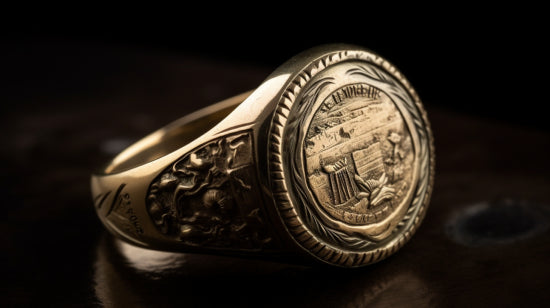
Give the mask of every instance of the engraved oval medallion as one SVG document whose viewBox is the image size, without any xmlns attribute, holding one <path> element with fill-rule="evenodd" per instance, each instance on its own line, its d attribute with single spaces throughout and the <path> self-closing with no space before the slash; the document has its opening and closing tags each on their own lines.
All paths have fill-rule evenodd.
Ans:
<svg viewBox="0 0 550 308">
<path fill-rule="evenodd" d="M 362 225 L 381 222 L 397 209 L 410 189 L 413 171 L 414 153 L 410 134 L 404 119 L 391 99 L 379 89 L 365 83 L 347 84 L 328 94 L 315 113 L 307 131 L 304 143 L 306 170 L 309 186 L 319 203 L 328 214 L 334 218 L 349 224 Z"/>
<path fill-rule="evenodd" d="M 422 220 L 429 201 L 433 182 L 434 162 L 432 137 L 428 122 L 420 100 L 405 78 L 383 58 L 364 50 L 329 52 L 311 63 L 295 76 L 282 95 L 272 122 L 270 153 L 270 176 L 276 204 L 286 226 L 299 245 L 324 262 L 349 267 L 360 266 L 376 262 L 392 254 L 410 238 Z"/>
</svg>

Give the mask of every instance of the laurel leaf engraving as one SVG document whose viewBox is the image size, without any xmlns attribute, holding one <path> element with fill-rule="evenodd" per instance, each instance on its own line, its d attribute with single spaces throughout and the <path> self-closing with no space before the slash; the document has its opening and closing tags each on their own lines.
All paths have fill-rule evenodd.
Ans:
<svg viewBox="0 0 550 308">
<path fill-rule="evenodd" d="M 393 78 L 382 71 L 369 66 L 356 65 L 358 66 L 355 68 L 349 69 L 346 73 L 346 74 L 351 75 L 360 75 L 382 82 L 395 86 L 398 86 Z"/>
</svg>

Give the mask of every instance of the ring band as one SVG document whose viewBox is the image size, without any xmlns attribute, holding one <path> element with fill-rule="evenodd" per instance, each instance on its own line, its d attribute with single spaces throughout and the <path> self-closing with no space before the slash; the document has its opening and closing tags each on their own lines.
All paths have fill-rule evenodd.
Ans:
<svg viewBox="0 0 550 308">
<path fill-rule="evenodd" d="M 92 175 L 91 186 L 94 204 L 100 219 L 110 232 L 129 243 L 149 249 L 276 258 L 329 264 L 344 267 L 359 267 L 379 261 L 393 254 L 409 240 L 420 224 L 428 206 L 433 185 L 435 159 L 432 135 L 426 113 L 417 94 L 400 72 L 386 60 L 370 51 L 355 46 L 329 45 L 309 50 L 289 60 L 268 77 L 256 90 L 239 95 L 188 115 L 142 139 L 119 154 L 103 169 Z"/>
</svg>

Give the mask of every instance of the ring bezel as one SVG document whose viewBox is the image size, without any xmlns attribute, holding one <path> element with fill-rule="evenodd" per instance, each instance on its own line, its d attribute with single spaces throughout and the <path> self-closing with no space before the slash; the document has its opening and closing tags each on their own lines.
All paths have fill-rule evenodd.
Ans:
<svg viewBox="0 0 550 308">
<path fill-rule="evenodd" d="M 281 96 L 273 116 L 269 138 L 269 171 L 272 191 L 279 214 L 292 238 L 303 248 L 318 259 L 329 264 L 346 267 L 357 267 L 380 261 L 393 253 L 406 243 L 414 233 L 424 216 L 428 205 L 433 185 L 434 163 L 434 151 L 431 130 L 420 99 L 409 83 L 397 69 L 383 58 L 369 51 L 360 49 L 333 49 L 316 58 L 294 75 L 288 83 Z M 296 104 L 300 102 L 311 83 L 318 82 L 318 76 L 328 69 L 350 61 L 362 62 L 374 66 L 388 75 L 399 89 L 407 96 L 409 110 L 405 110 L 408 118 L 407 125 L 415 127 L 416 165 L 414 195 L 406 201 L 411 203 L 405 209 L 400 218 L 389 225 L 391 234 L 375 245 L 361 245 L 360 240 L 355 241 L 356 245 L 349 245 L 347 239 L 355 232 L 361 233 L 361 227 L 354 227 L 330 218 L 315 204 L 316 200 L 309 191 L 304 180 L 305 174 L 301 173 L 299 164 L 293 164 L 292 160 L 303 161 L 301 143 L 293 149 L 289 145 L 293 130 L 288 130 L 289 121 L 300 119 L 311 118 L 314 111 L 310 110 L 304 114 L 297 114 Z M 297 169 L 300 176 L 291 176 Z M 307 198 L 298 198 L 298 194 L 307 195 Z"/>
</svg>

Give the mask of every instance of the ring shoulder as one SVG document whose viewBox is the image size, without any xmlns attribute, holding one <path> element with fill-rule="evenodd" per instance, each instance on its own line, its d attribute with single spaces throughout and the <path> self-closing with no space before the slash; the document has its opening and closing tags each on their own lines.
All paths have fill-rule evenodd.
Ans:
<svg viewBox="0 0 550 308">
<path fill-rule="evenodd" d="M 147 211 L 156 228 L 166 237 L 189 246 L 199 246 L 205 248 L 219 248 L 230 247 L 234 249 L 261 249 L 272 241 L 272 237 L 267 233 L 266 215 L 262 209 L 259 182 L 256 176 L 256 164 L 254 160 L 254 140 L 252 130 L 242 130 L 214 139 L 198 147 L 184 155 L 169 166 L 154 179 L 149 188 L 146 199 Z"/>
</svg>

